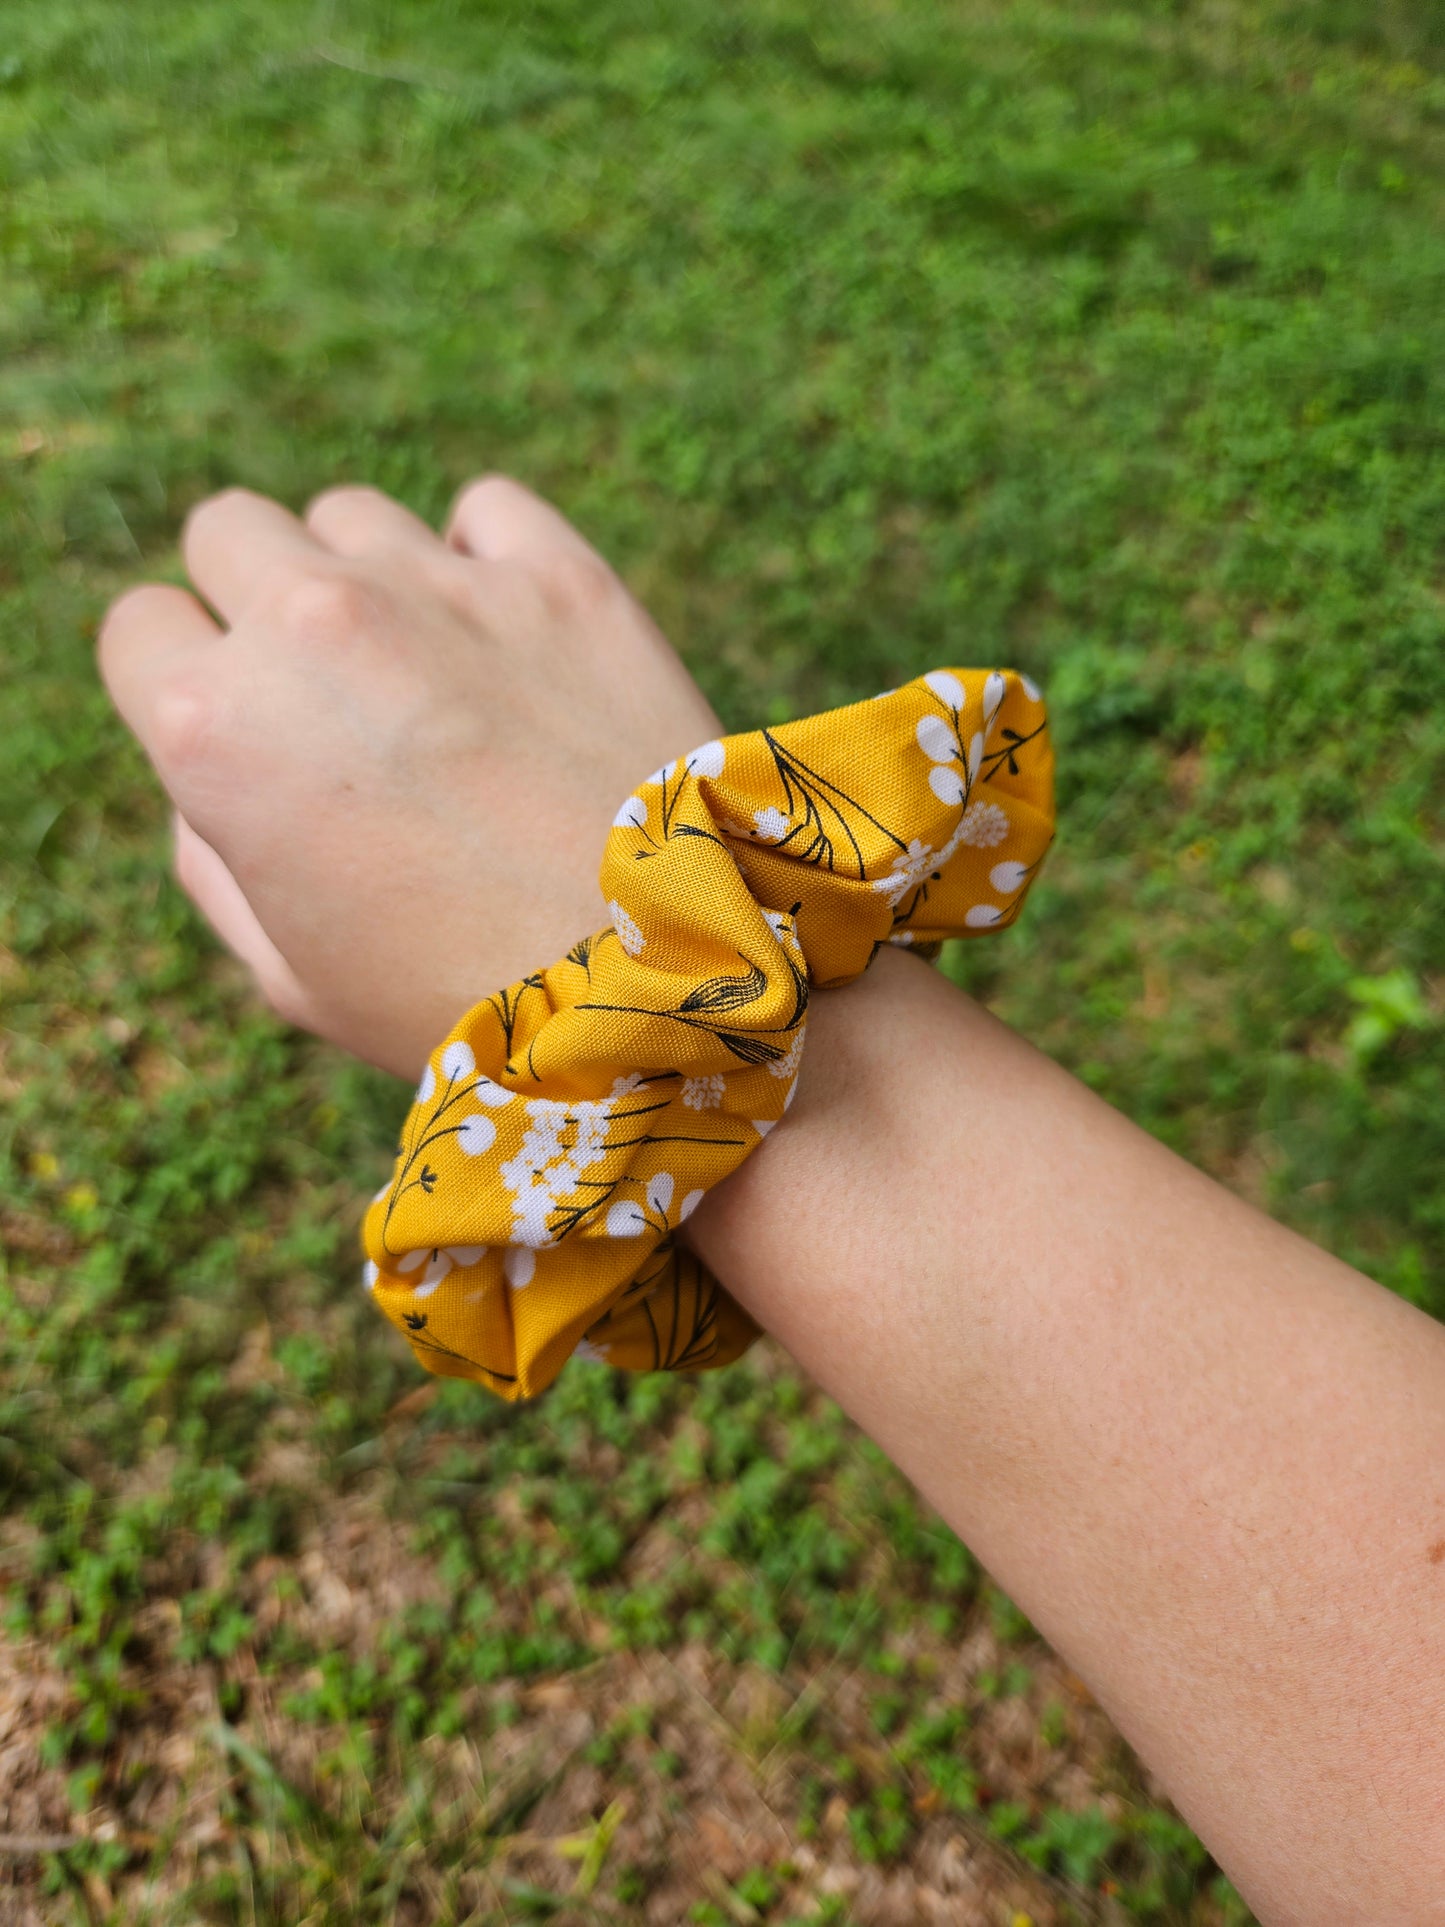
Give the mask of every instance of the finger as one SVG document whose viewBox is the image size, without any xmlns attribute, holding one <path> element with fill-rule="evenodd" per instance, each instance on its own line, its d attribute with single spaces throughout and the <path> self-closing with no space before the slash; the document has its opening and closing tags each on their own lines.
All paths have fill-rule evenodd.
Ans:
<svg viewBox="0 0 1445 1927">
<path fill-rule="evenodd" d="M 182 550 L 187 570 L 197 589 L 227 622 L 234 622 L 281 569 L 315 564 L 329 553 L 295 516 L 276 502 L 244 489 L 230 489 L 201 502 L 188 516 L 182 536 Z"/>
<path fill-rule="evenodd" d="M 446 526 L 446 541 L 453 549 L 483 559 L 515 562 L 544 568 L 560 559 L 589 562 L 605 568 L 605 563 L 560 512 L 524 486 L 504 476 L 490 475 L 469 483 L 457 498 Z"/>
<path fill-rule="evenodd" d="M 178 813 L 174 820 L 174 855 L 177 880 L 226 947 L 250 969 L 267 1001 L 286 1021 L 307 1026 L 307 996 L 288 964 L 267 935 L 236 880 L 217 852 Z"/>
<path fill-rule="evenodd" d="M 421 519 L 377 488 L 348 486 L 326 490 L 312 501 L 305 512 L 304 526 L 330 552 L 350 558 L 401 553 L 424 563 L 447 558 L 447 550 L 438 535 Z"/>
<path fill-rule="evenodd" d="M 167 692 L 192 661 L 200 668 L 222 632 L 194 596 L 177 586 L 150 584 L 128 591 L 112 604 L 101 624 L 98 639 L 99 666 L 104 683 L 120 713 L 155 761 L 160 761 Z"/>
</svg>

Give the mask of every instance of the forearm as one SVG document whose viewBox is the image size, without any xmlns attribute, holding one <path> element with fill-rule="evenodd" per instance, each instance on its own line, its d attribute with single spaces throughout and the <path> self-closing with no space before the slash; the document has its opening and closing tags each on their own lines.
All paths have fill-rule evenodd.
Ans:
<svg viewBox="0 0 1445 1927">
<path fill-rule="evenodd" d="M 1253 1899 L 1274 1921 L 1445 1920 L 1445 1690 L 1445 1335 L 1427 1320 L 1238 1203 L 1162 1150 L 912 960 L 887 950 L 863 983 L 816 999 L 798 1102 L 785 1125 L 689 1221 L 718 1274 L 908 1471 L 1097 1690 Z M 626 783 L 711 730 L 715 720 L 665 642 L 596 553 L 545 503 L 498 477 L 464 491 L 443 541 L 397 504 L 367 489 L 328 492 L 300 519 L 240 490 L 202 504 L 185 529 L 186 566 L 207 601 L 155 584 L 116 603 L 101 635 L 105 675 L 181 813 L 181 876 L 281 1011 L 412 1077 L 443 1023 L 481 992 L 560 952 L 596 918 L 595 854 Z"/>
<path fill-rule="evenodd" d="M 1445 1921 L 1445 1334 L 1435 1323 L 1206 1180 L 914 960 L 888 952 L 857 987 L 816 998 L 799 1098 L 784 1128 L 695 1214 L 694 1242 L 730 1288 L 913 1479 L 1090 1684 L 1267 1922 Z"/>
</svg>

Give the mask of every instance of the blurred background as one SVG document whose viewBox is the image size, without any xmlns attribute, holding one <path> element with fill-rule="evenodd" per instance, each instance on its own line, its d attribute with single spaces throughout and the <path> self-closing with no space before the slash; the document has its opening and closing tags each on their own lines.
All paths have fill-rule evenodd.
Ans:
<svg viewBox="0 0 1445 1927">
<path fill-rule="evenodd" d="M 175 572 L 178 522 L 205 492 L 240 481 L 297 505 L 329 482 L 369 479 L 433 518 L 477 469 L 504 467 L 556 499 L 653 607 L 732 728 L 866 695 L 940 660 L 1014 662 L 1048 687 L 1061 759 L 1061 842 L 1019 930 L 947 960 L 959 979 L 1154 1133 L 1422 1306 L 1445 1311 L 1445 971 L 1442 350 L 1445 346 L 1445 14 L 1438 0 L 930 0 L 551 0 L 523 7 L 472 0 L 7 0 L 0 74 L 0 1922 L 418 1923 L 1243 1923 L 1245 1910 L 1071 1677 L 977 1564 L 776 1350 L 704 1381 L 628 1380 L 578 1365 L 529 1410 L 423 1380 L 356 1289 L 358 1204 L 379 1182 L 406 1094 L 267 1019 L 167 880 L 164 811 L 91 670 L 96 618 L 124 583 Z"/>
</svg>

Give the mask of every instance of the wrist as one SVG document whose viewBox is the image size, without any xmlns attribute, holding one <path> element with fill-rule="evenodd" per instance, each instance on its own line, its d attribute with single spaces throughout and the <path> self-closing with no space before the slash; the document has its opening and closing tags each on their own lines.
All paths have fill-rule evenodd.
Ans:
<svg viewBox="0 0 1445 1927">
<path fill-rule="evenodd" d="M 947 1262 L 954 1253 L 934 1200 L 955 1174 L 938 1170 L 955 1088 L 943 1044 L 976 1021 L 966 1001 L 899 947 L 1003 927 L 1016 919 L 1052 834 L 1052 762 L 1038 690 L 1012 672 L 933 670 L 877 698 L 780 727 L 707 742 L 662 766 L 621 804 L 605 846 L 599 881 L 612 922 L 558 960 L 468 1009 L 429 1058 L 403 1132 L 394 1179 L 373 1202 L 363 1231 L 374 1298 L 432 1371 L 480 1378 L 511 1399 L 541 1392 L 581 1344 L 626 1369 L 709 1369 L 733 1362 L 758 1333 L 750 1301 L 791 1346 L 785 1325 L 819 1288 L 837 1312 L 846 1271 L 871 1347 L 878 1269 L 863 1253 L 892 1251 L 913 1232 Z M 677 1243 L 677 1227 L 769 1140 L 792 1106 L 801 1060 L 812 1065 L 811 1092 L 761 1186 L 741 1185 L 692 1250 Z M 725 1254 L 719 1273 L 697 1255 L 709 1239 Z M 814 1312 L 800 1321 L 811 1351 L 824 1324 Z M 767 1294 L 786 1275 L 788 1305 L 772 1307 Z M 795 1248 L 799 1223 L 811 1225 L 811 1247 Z"/>
<path fill-rule="evenodd" d="M 896 1160 L 905 1150 L 916 1085 L 897 1068 L 914 1061 L 936 1001 L 964 1002 L 963 996 L 920 959 L 886 946 L 866 973 L 852 984 L 813 995 L 796 1097 L 786 1116 L 755 1154 L 704 1199 L 684 1228 L 689 1245 L 755 1319 L 793 1349 L 790 1281 L 802 1250 L 826 1251 L 879 1229 L 888 1204 L 882 1193 L 897 1194 Z M 878 1171 L 890 1173 L 884 1186 L 877 1182 Z"/>
</svg>

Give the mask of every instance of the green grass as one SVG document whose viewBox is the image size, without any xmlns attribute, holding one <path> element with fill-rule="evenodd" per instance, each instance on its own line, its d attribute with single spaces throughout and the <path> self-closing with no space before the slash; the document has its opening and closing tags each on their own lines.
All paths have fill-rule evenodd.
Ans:
<svg viewBox="0 0 1445 1927">
<path fill-rule="evenodd" d="M 0 1899 L 69 1922 L 870 1921 L 883 1879 L 937 1887 L 961 1853 L 998 1920 L 1238 1923 L 1245 1914 L 1033 1631 L 864 1443 L 772 1357 L 695 1385 L 572 1370 L 537 1408 L 514 1412 L 454 1386 L 429 1399 L 355 1288 L 356 1208 L 380 1177 L 400 1094 L 259 1016 L 166 878 L 162 809 L 90 668 L 95 619 L 120 584 L 173 569 L 177 522 L 204 491 L 239 480 L 294 502 L 339 477 L 375 480 L 433 517 L 472 471 L 508 467 L 559 500 L 648 599 L 734 727 L 867 693 L 940 660 L 1014 661 L 1048 685 L 1061 755 L 1061 845 L 1019 931 L 954 959 L 960 978 L 1154 1132 L 1433 1312 L 1445 1312 L 1445 870 L 1445 458 L 1445 19 L 1437 0 L 1075 0 L 1071 3 L 553 0 L 547 5 L 11 0 L 0 50 L 0 1231 L 0 1476 L 5 1624 L 0 1709 L 26 1737 L 0 1779 L 0 1831 L 85 1839 L 0 1861 Z"/>
</svg>

